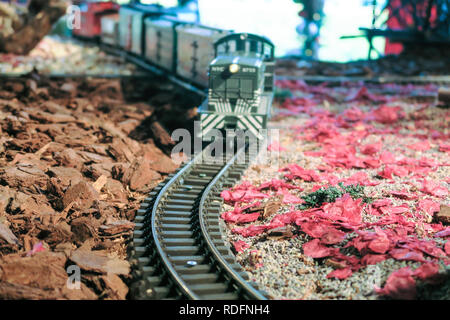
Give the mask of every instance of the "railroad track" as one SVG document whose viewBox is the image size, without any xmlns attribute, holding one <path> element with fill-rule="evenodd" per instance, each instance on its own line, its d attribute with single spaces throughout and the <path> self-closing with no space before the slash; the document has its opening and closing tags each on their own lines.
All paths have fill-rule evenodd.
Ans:
<svg viewBox="0 0 450 320">
<path fill-rule="evenodd" d="M 219 195 L 222 188 L 231 187 L 236 183 L 254 155 L 250 154 L 247 147 L 239 149 L 230 159 L 221 158 L 224 163 L 206 163 L 204 151 L 155 188 L 141 205 L 135 220 L 136 224 L 131 252 L 134 282 L 131 288 L 131 294 L 133 299 L 201 299 L 218 300 L 267 299 L 248 281 L 248 277 L 236 260 L 227 242 L 222 238 L 220 212 L 222 201 Z"/>
</svg>

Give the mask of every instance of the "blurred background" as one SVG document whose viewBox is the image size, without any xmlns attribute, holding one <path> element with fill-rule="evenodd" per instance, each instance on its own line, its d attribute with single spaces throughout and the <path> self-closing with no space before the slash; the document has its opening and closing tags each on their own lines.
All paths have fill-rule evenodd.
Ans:
<svg viewBox="0 0 450 320">
<path fill-rule="evenodd" d="M 362 37 L 346 39 L 341 39 L 342 36 L 355 35 L 362 35 L 359 27 L 370 27 L 373 14 L 372 1 L 354 0 L 231 0 L 224 1 L 216 0 L 198 0 L 188 1 L 166 0 L 155 1 L 149 0 L 142 0 L 141 3 L 162 5 L 166 7 L 184 6 L 188 9 L 182 18 L 196 20 L 197 16 L 192 13 L 198 13 L 198 19 L 202 24 L 220 28 L 266 35 L 276 44 L 276 56 L 290 55 L 329 61 L 344 62 L 367 58 L 369 47 L 368 41 Z M 383 53 L 385 42 L 383 38 L 376 38 L 373 45 Z M 384 6 L 386 1 L 378 1 L 376 5 L 380 8 Z M 118 3 L 126 3 L 129 1 L 121 1 Z M 387 12 L 383 13 L 387 19 Z"/>
<path fill-rule="evenodd" d="M 225 1 L 215 0 L 114 0 L 119 4 L 158 5 L 165 8 L 180 20 L 196 22 L 208 26 L 240 32 L 248 32 L 266 36 L 274 42 L 276 49 L 275 55 L 279 58 L 298 59 L 305 62 L 316 61 L 344 63 L 353 61 L 374 60 L 388 56 L 397 55 L 412 48 L 415 55 L 430 58 L 425 49 L 432 45 L 448 44 L 450 40 L 450 0 L 229 0 Z M 62 2 L 66 0 L 0 0 L 0 36 L 6 32 L 5 38 L 13 33 L 11 28 L 1 18 L 2 11 L 8 11 L 1 4 L 13 4 L 17 6 L 26 6 L 30 3 Z M 64 15 L 54 24 L 51 34 L 70 38 L 72 31 L 67 26 L 68 15 Z M 90 4 L 103 1 L 81 0 L 67 0 L 88 16 Z M 2 50 L 0 40 L 0 51 L 20 53 L 20 50 Z M 29 14 L 33 14 L 32 7 Z M 21 15 L 16 12 L 15 16 Z"/>
<path fill-rule="evenodd" d="M 358 27 L 370 27 L 372 16 L 372 8 L 361 0 L 329 0 L 311 1 L 273 0 L 229 0 L 225 1 L 211 0 L 198 0 L 200 18 L 205 24 L 220 27 L 266 35 L 276 44 L 276 56 L 295 55 L 302 55 L 320 60 L 346 62 L 347 61 L 367 58 L 369 44 L 364 37 L 341 40 L 341 36 L 361 34 Z M 375 41 L 375 45 L 381 52 L 385 43 L 384 39 L 380 38 Z"/>
</svg>

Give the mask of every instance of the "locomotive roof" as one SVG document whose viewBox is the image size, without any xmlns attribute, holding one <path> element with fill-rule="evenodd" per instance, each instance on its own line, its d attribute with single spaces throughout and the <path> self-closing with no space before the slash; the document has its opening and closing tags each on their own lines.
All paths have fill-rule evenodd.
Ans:
<svg viewBox="0 0 450 320">
<path fill-rule="evenodd" d="M 262 59 L 258 57 L 246 56 L 240 56 L 224 55 L 220 55 L 214 59 L 210 64 L 216 66 L 220 65 L 224 65 L 237 64 L 243 66 L 254 67 L 258 68 L 261 67 L 262 63 Z"/>
</svg>

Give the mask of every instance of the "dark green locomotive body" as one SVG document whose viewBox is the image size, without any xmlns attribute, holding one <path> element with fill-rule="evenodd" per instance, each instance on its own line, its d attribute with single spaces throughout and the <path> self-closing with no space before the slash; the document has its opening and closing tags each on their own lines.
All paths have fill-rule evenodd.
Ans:
<svg viewBox="0 0 450 320">
<path fill-rule="evenodd" d="M 207 133 L 213 129 L 223 129 L 244 130 L 258 138 L 263 138 L 262 129 L 266 129 L 273 97 L 273 44 L 266 39 L 258 36 L 245 34 L 233 34 L 220 39 L 216 44 L 216 58 L 211 62 L 209 70 L 209 83 L 208 98 L 202 105 L 199 111 L 201 116 L 203 140 L 211 140 Z"/>
</svg>

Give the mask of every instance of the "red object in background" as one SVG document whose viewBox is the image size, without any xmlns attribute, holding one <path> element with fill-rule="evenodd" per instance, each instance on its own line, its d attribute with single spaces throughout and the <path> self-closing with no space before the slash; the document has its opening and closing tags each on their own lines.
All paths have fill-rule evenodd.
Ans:
<svg viewBox="0 0 450 320">
<path fill-rule="evenodd" d="M 402 0 L 391 0 L 390 4 L 388 8 L 389 12 L 389 17 L 387 21 L 387 28 L 393 30 L 406 30 L 412 27 L 418 31 L 423 31 L 420 27 L 414 26 L 413 5 L 416 7 L 415 9 L 420 19 L 425 19 L 428 4 L 432 0 L 424 0 L 420 3 L 413 4 L 413 3 L 404 4 Z M 393 42 L 386 38 L 385 49 L 385 55 L 394 54 L 400 54 L 403 49 L 403 45 L 397 42 Z M 437 13 L 435 5 L 431 9 L 430 21 L 429 22 L 431 27 L 433 26 L 437 18 Z"/>
<path fill-rule="evenodd" d="M 74 28 L 72 32 L 74 35 L 93 38 L 94 37 L 99 37 L 101 34 L 101 20 L 102 16 L 106 14 L 116 13 L 120 10 L 120 5 L 116 3 L 112 2 L 89 2 L 81 5 L 81 11 L 80 28 Z"/>
<path fill-rule="evenodd" d="M 396 14 L 401 19 L 405 19 L 409 25 L 410 23 L 411 25 L 412 19 L 408 19 L 408 17 L 411 18 L 407 13 L 404 8 L 398 8 L 402 5 L 400 0 L 392 0 L 390 6 L 388 7 L 389 13 L 389 17 L 387 21 L 387 29 L 399 30 L 404 29 L 404 27 L 396 16 L 393 16 L 393 12 L 398 11 Z M 385 47 L 385 55 L 394 54 L 400 54 L 403 49 L 403 45 L 400 43 L 395 43 L 391 42 L 388 38 L 386 38 Z"/>
</svg>

